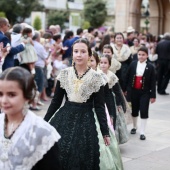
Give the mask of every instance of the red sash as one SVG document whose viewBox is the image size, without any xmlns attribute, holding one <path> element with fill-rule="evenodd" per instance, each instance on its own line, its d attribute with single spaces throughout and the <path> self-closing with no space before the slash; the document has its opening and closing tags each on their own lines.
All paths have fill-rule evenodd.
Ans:
<svg viewBox="0 0 170 170">
<path fill-rule="evenodd" d="M 134 88 L 137 89 L 142 89 L 142 76 L 135 76 Z"/>
</svg>

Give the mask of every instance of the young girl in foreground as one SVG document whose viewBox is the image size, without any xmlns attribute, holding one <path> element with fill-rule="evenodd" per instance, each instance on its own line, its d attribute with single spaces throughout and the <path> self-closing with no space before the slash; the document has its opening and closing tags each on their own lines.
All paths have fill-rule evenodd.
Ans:
<svg viewBox="0 0 170 170">
<path fill-rule="evenodd" d="M 98 135 L 102 136 L 102 140 L 105 147 L 109 147 L 107 146 L 110 145 L 110 138 L 105 111 L 104 100 L 104 84 L 101 75 L 92 69 L 88 67 L 88 61 L 92 53 L 88 41 L 85 39 L 80 38 L 74 42 L 72 52 L 73 59 L 74 65 L 61 71 L 57 79 L 57 83 L 54 96 L 45 117 L 45 120 L 50 122 L 51 125 L 53 125 L 63 138 L 59 141 L 60 153 L 61 153 L 60 158 L 64 170 L 78 169 L 91 170 L 100 170 L 100 160 L 106 158 L 100 155 L 100 150 L 101 144 L 99 141 Z M 97 131 L 95 121 L 93 107 L 99 121 L 101 131 Z M 65 95 L 66 101 L 63 107 L 61 107 L 62 101 Z"/>
<path fill-rule="evenodd" d="M 119 85 L 117 76 L 109 70 L 109 68 L 111 64 L 111 59 L 109 55 L 102 55 L 100 59 L 100 69 L 106 74 L 108 79 L 109 89 L 111 89 L 113 93 L 113 95 L 115 94 L 117 109 L 116 129 L 115 132 L 117 140 L 119 144 L 122 144 L 128 141 L 128 133 L 125 120 L 124 114 L 126 111 L 126 107 L 124 99 L 123 94 Z"/>
<path fill-rule="evenodd" d="M 22 53 L 21 51 L 21 64 L 26 64 L 29 66 L 29 70 L 30 69 L 32 74 L 35 74 L 35 63 L 38 59 L 36 52 L 34 48 L 34 46 L 32 40 L 32 29 L 30 28 L 24 28 L 23 32 L 22 33 L 21 42 L 25 42 L 25 49 Z"/>
<path fill-rule="evenodd" d="M 32 101 L 35 95 L 35 86 L 33 78 L 31 74 L 27 70 L 20 67 L 16 67 L 14 68 L 10 68 L 4 71 L 0 76 L 0 103 L 1 109 L 3 113 L 0 116 L 0 169 L 9 170 L 17 170 L 21 169 L 28 170 L 47 170 L 61 169 L 58 157 L 59 154 L 58 149 L 58 145 L 57 143 L 60 138 L 60 136 L 54 128 L 47 123 L 41 118 L 37 116 L 32 112 L 27 109 L 27 104 Z"/>
</svg>

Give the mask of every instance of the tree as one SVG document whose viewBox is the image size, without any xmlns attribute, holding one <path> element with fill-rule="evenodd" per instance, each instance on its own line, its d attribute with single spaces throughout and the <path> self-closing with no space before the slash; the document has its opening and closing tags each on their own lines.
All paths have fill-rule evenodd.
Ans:
<svg viewBox="0 0 170 170">
<path fill-rule="evenodd" d="M 13 24 L 17 22 L 22 23 L 20 22 L 24 22 L 25 18 L 29 17 L 32 11 L 42 11 L 44 8 L 44 6 L 39 3 L 39 0 L 11 0 L 5 1 L 7 0 L 0 0 L 0 11 L 4 12 L 6 16 L 9 20 L 10 23 Z"/>
<path fill-rule="evenodd" d="M 84 29 L 88 29 L 90 27 L 90 23 L 88 21 L 84 21 L 82 25 L 83 30 Z"/>
<path fill-rule="evenodd" d="M 40 30 L 42 25 L 41 20 L 39 16 L 36 16 L 34 20 L 33 26 L 36 30 Z"/>
<path fill-rule="evenodd" d="M 67 20 L 68 21 L 69 16 L 69 12 L 67 11 L 50 11 L 48 15 L 48 25 L 60 25 L 61 28 L 64 28 L 64 24 Z"/>
<path fill-rule="evenodd" d="M 0 12 L 0 17 L 6 17 L 5 13 L 4 12 Z"/>
<path fill-rule="evenodd" d="M 106 3 L 102 0 L 87 0 L 84 4 L 84 14 L 85 20 L 89 21 L 90 25 L 96 28 L 102 26 L 102 25 L 105 21 L 107 16 Z"/>
</svg>

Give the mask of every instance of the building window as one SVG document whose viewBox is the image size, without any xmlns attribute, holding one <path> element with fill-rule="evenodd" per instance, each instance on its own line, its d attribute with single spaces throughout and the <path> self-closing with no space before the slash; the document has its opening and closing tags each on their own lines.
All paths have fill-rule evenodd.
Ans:
<svg viewBox="0 0 170 170">
<path fill-rule="evenodd" d="M 74 2 L 74 0 L 68 0 L 68 2 Z"/>
</svg>

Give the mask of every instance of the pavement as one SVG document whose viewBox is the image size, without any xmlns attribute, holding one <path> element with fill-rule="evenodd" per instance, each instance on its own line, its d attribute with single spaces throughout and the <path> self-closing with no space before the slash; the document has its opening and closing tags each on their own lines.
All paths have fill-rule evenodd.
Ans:
<svg viewBox="0 0 170 170">
<path fill-rule="evenodd" d="M 124 144 L 120 145 L 120 150 L 122 157 L 124 165 L 124 170 L 170 170 L 170 95 L 166 96 L 161 95 L 157 95 L 156 103 L 150 105 L 150 109 L 149 114 L 150 116 L 147 123 L 146 134 L 146 140 L 142 142 L 139 138 L 140 135 L 138 129 L 136 134 L 134 135 L 130 134 L 130 131 L 132 127 L 132 124 L 128 125 L 129 134 L 130 138 L 128 142 Z M 43 106 L 41 106 L 42 110 L 34 112 L 38 115 L 43 117 L 45 114 L 50 103 L 50 101 L 46 102 L 43 102 L 46 104 Z M 167 89 L 167 93 L 168 91 L 170 94 L 170 84 Z M 140 127 L 140 120 L 139 118 L 138 124 Z"/>
</svg>

